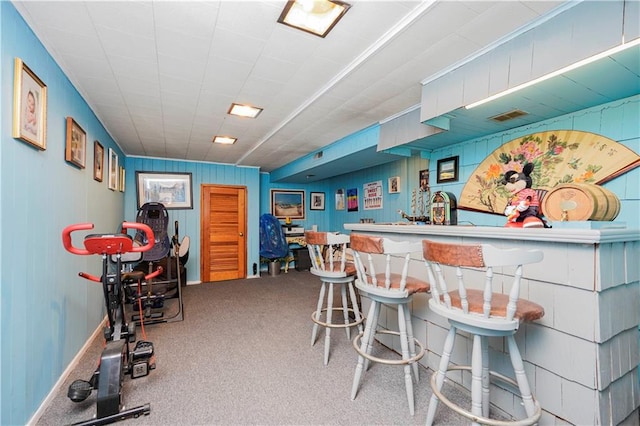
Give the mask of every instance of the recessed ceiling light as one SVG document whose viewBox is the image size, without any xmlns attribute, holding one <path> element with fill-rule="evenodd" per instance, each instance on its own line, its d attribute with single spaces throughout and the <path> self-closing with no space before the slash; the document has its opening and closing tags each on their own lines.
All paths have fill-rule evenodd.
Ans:
<svg viewBox="0 0 640 426">
<path fill-rule="evenodd" d="M 237 138 L 235 138 L 227 136 L 214 136 L 213 141 L 213 143 L 224 144 L 234 144 L 237 140 Z"/>
<path fill-rule="evenodd" d="M 261 113 L 263 109 L 249 105 L 244 105 L 233 103 L 228 111 L 228 114 L 238 116 L 251 118 L 255 118 Z"/>
<path fill-rule="evenodd" d="M 286 5 L 277 22 L 299 29 L 324 38 L 352 5 L 338 0 L 289 0 Z"/>
</svg>

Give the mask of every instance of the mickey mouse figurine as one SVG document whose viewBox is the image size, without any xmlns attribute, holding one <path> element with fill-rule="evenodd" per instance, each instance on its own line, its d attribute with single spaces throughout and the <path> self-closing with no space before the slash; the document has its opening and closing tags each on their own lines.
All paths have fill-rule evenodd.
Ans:
<svg viewBox="0 0 640 426">
<path fill-rule="evenodd" d="M 539 216 L 540 201 L 536 191 L 531 188 L 532 182 L 530 175 L 534 167 L 533 163 L 527 163 L 520 173 L 512 170 L 505 173 L 504 180 L 505 187 L 512 196 L 504 212 L 508 219 L 504 227 L 542 228 L 546 226 Z"/>
</svg>

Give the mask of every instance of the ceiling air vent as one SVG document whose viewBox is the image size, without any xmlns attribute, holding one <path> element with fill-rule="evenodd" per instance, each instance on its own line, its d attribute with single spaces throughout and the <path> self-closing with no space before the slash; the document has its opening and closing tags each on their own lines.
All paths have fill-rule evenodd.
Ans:
<svg viewBox="0 0 640 426">
<path fill-rule="evenodd" d="M 493 117 L 490 117 L 490 119 L 495 121 L 502 122 L 506 121 L 523 116 L 528 114 L 528 113 L 521 110 L 516 109 Z"/>
<path fill-rule="evenodd" d="M 313 158 L 315 159 L 319 159 L 323 157 L 323 151 L 320 151 L 316 153 Z"/>
</svg>

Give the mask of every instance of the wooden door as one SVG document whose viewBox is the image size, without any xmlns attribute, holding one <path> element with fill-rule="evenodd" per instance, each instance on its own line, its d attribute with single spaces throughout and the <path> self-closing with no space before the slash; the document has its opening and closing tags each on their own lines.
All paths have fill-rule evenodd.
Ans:
<svg viewBox="0 0 640 426">
<path fill-rule="evenodd" d="M 201 185 L 201 282 L 207 282 L 246 278 L 246 187 L 217 185 L 206 185 Z"/>
</svg>

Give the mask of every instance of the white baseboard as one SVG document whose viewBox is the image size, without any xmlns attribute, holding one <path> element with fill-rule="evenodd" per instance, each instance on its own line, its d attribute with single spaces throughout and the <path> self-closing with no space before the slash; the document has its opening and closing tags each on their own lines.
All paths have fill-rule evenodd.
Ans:
<svg viewBox="0 0 640 426">
<path fill-rule="evenodd" d="M 78 365 L 81 359 L 89 348 L 94 339 L 100 334 L 102 334 L 108 318 L 105 316 L 96 329 L 75 356 L 61 375 L 58 380 L 51 389 L 47 396 L 43 401 L 38 409 L 27 423 L 29 426 L 37 424 L 39 422 L 40 418 L 46 409 L 52 402 L 59 389 L 72 372 Z"/>
</svg>

